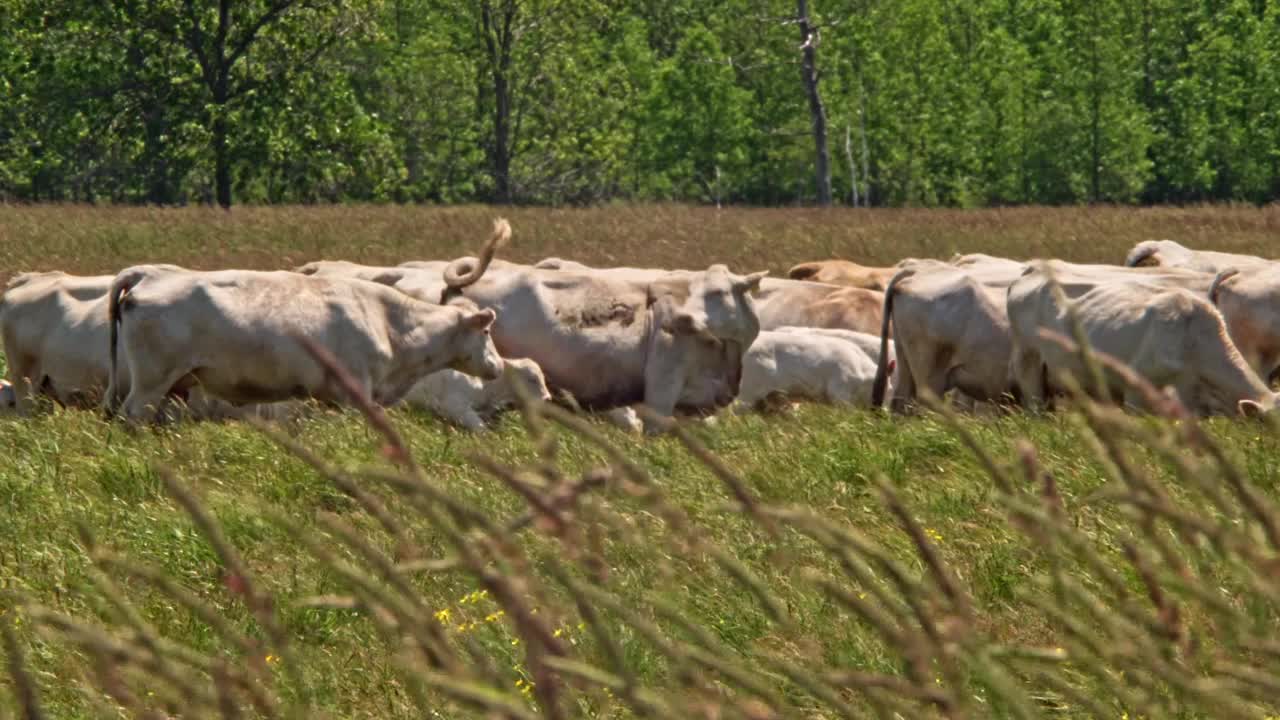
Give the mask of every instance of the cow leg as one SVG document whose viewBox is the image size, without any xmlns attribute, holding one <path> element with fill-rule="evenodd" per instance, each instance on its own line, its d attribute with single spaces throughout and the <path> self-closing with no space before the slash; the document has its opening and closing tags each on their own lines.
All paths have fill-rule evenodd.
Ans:
<svg viewBox="0 0 1280 720">
<path fill-rule="evenodd" d="M 163 417 L 162 413 L 166 411 L 169 394 L 190 371 L 185 368 L 154 372 L 140 372 L 140 368 L 135 365 L 130 368 L 131 372 L 130 391 L 122 406 L 123 414 L 127 421 L 134 423 L 145 418 L 157 422 Z"/>
<path fill-rule="evenodd" d="M 21 412 L 28 412 L 31 408 L 39 379 L 39 368 L 33 358 L 18 355 L 8 358 L 7 378 L 11 384 L 14 400 L 14 407 Z"/>
<path fill-rule="evenodd" d="M 1044 382 L 1043 362 L 1038 353 L 1020 348 L 1015 348 L 1011 362 L 1011 368 L 1021 393 L 1024 408 L 1030 411 L 1039 411 L 1043 409 L 1046 393 Z"/>
<path fill-rule="evenodd" d="M 893 396 L 890 405 L 893 412 L 904 413 L 910 404 L 914 402 L 916 395 L 915 373 L 907 351 L 903 344 L 895 336 L 896 380 Z"/>
</svg>

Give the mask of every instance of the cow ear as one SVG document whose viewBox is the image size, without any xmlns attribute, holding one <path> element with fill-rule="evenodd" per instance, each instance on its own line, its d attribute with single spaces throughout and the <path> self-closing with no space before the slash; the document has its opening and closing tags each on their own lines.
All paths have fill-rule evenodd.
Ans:
<svg viewBox="0 0 1280 720">
<path fill-rule="evenodd" d="M 752 292 L 758 289 L 761 282 L 769 273 L 768 270 L 750 274 L 746 276 L 741 280 L 735 283 L 735 290 L 739 292 Z"/>
<path fill-rule="evenodd" d="M 1241 415 L 1247 418 L 1257 418 L 1262 416 L 1266 412 L 1261 404 L 1255 401 L 1248 399 L 1243 399 L 1238 402 L 1238 409 Z"/>
<path fill-rule="evenodd" d="M 464 316 L 462 322 L 463 326 L 469 329 L 480 331 L 489 329 L 496 318 L 496 313 L 491 309 L 486 308 L 474 313 Z"/>
</svg>

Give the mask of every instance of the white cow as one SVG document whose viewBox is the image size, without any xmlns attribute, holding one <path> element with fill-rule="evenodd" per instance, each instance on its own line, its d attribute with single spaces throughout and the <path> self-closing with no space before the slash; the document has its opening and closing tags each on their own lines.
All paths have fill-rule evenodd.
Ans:
<svg viewBox="0 0 1280 720">
<path fill-rule="evenodd" d="M 7 379 L 12 383 L 16 406 L 29 408 L 30 391 L 48 393 L 61 403 L 72 405 L 91 403 L 108 383 L 109 363 L 105 352 L 108 334 L 106 296 L 112 277 L 78 277 L 59 272 L 22 273 L 10 280 L 0 301 L 0 333 L 7 361 Z"/>
<path fill-rule="evenodd" d="M 836 338 L 852 343 L 871 357 L 877 357 L 880 350 L 881 340 L 879 335 L 850 330 L 827 328 L 818 328 L 799 326 L 784 326 L 771 329 L 771 331 L 781 333 L 792 333 Z M 890 360 L 893 358 L 891 349 Z"/>
<path fill-rule="evenodd" d="M 310 396 L 324 401 L 341 402 L 345 395 L 298 340 L 305 337 L 328 351 L 350 372 L 373 401 L 387 405 L 400 400 L 419 379 L 448 367 L 485 378 L 497 378 L 503 366 L 489 334 L 495 312 L 442 307 L 421 302 L 381 284 L 356 279 L 307 276 L 288 272 L 227 271 L 207 272 L 140 266 L 124 270 L 114 278 L 109 296 L 111 363 L 127 363 L 131 388 L 122 408 L 126 417 L 134 421 L 162 407 L 165 397 L 198 384 L 205 392 L 235 405 L 285 400 Z M 108 390 L 108 409 L 113 411 L 117 395 L 114 388 Z"/>
<path fill-rule="evenodd" d="M 591 410 L 607 410 L 642 402 L 660 415 L 671 416 L 678 410 L 700 413 L 727 405 L 737 396 L 743 354 L 760 331 L 751 296 L 766 273 L 737 277 L 721 264 L 700 272 L 610 271 L 511 267 L 492 275 L 484 274 L 483 252 L 479 263 L 465 258 L 444 272 L 454 296 L 498 311 L 493 337 L 504 357 L 534 359 L 543 370 L 552 390 L 569 392 L 581 407 Z"/>
<path fill-rule="evenodd" d="M 1200 414 L 1236 413 L 1254 415 L 1274 408 L 1276 398 L 1244 361 L 1228 334 L 1221 316 L 1202 294 L 1142 281 L 1104 282 L 1072 299 L 1054 291 L 1046 274 L 1032 271 L 1009 289 L 1008 309 L 1016 342 L 1025 350 L 1015 368 L 1027 407 L 1038 407 L 1048 393 L 1047 380 L 1062 371 L 1073 375 L 1088 388 L 1089 383 L 1077 354 L 1040 335 L 1043 328 L 1072 338 L 1070 313 L 1074 313 L 1091 348 L 1121 360 L 1156 387 L 1172 386 L 1187 409 Z M 1106 395 L 1138 408 L 1145 407 L 1142 394 L 1122 383 L 1118 375 L 1108 370 Z"/>
<path fill-rule="evenodd" d="M 762 331 L 748 350 L 743 362 L 743 376 L 739 400 L 745 408 L 760 408 L 777 397 L 811 400 L 836 404 L 869 405 L 872 386 L 876 373 L 876 359 L 855 343 L 841 337 L 812 333 Z"/>
<path fill-rule="evenodd" d="M 1280 263 L 1268 263 L 1242 268 L 1229 268 L 1219 273 L 1210 288 L 1209 297 L 1223 316 L 1232 339 L 1250 366 L 1264 381 L 1272 381 L 1280 370 Z"/>
<path fill-rule="evenodd" d="M 1176 267 L 1125 267 L 1110 265 L 1073 264 L 1055 260 L 1029 262 L 1023 275 L 1008 288 L 1006 304 L 1013 340 L 1011 373 L 1021 392 L 1024 405 L 1036 409 L 1044 403 L 1045 395 L 1037 391 L 1046 387 L 1043 375 L 1044 363 L 1038 352 L 1038 342 L 1030 342 L 1037 336 L 1036 317 L 1029 309 L 1034 307 L 1051 275 L 1067 299 L 1075 299 L 1104 285 L 1120 283 L 1140 283 L 1154 288 L 1183 289 L 1205 296 L 1213 284 L 1214 276 L 1207 273 Z M 1028 386 L 1033 391 L 1028 396 Z"/>
<path fill-rule="evenodd" d="M 1268 264 L 1272 261 L 1254 256 L 1220 252 L 1193 250 L 1171 240 L 1146 240 L 1138 243 L 1126 257 L 1124 265 L 1130 267 L 1159 267 L 1168 268 L 1175 267 L 1209 273 L 1216 273 L 1229 268 L 1236 268 L 1240 269 Z"/>
<path fill-rule="evenodd" d="M 871 400 L 872 406 L 882 406 L 889 387 L 889 344 L 891 339 L 898 368 L 891 408 L 902 412 L 915 400 L 919 387 L 925 387 L 937 398 L 956 388 L 974 400 L 997 401 L 1017 393 L 1008 371 L 1012 345 L 1002 287 L 985 284 L 962 268 L 943 264 L 932 264 L 902 270 L 890 280 L 885 296 L 878 366 Z M 888 335 L 890 321 L 894 329 L 892 339 Z"/>
<path fill-rule="evenodd" d="M 547 387 L 541 368 L 532 360 L 524 359 L 505 360 L 505 371 L 501 377 L 487 381 L 449 369 L 432 373 L 415 384 L 402 401 L 408 405 L 430 411 L 451 422 L 472 431 L 484 430 L 488 421 L 502 410 L 516 406 L 518 397 L 512 383 L 521 383 L 532 400 L 550 401 L 552 397 Z"/>
</svg>

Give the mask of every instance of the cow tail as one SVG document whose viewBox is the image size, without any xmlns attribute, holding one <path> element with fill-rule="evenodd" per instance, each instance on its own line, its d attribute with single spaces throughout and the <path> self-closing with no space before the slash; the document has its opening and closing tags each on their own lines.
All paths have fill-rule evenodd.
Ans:
<svg viewBox="0 0 1280 720">
<path fill-rule="evenodd" d="M 888 353 L 890 326 L 893 309 L 893 303 L 897 284 L 901 280 L 915 274 L 914 269 L 904 269 L 897 272 L 891 279 L 885 288 L 881 333 L 881 341 L 876 373 L 872 388 L 872 407 L 883 407 L 887 387 L 889 367 Z"/>
<path fill-rule="evenodd" d="M 119 328 L 121 321 L 121 300 L 145 275 L 145 271 L 139 268 L 124 271 L 117 275 L 110 288 L 108 298 L 110 373 L 108 384 L 110 391 L 105 399 L 107 415 L 113 415 L 119 404 L 119 390 L 117 381 Z"/>
<path fill-rule="evenodd" d="M 1213 305 L 1217 306 L 1219 299 L 1219 293 L 1223 282 L 1239 274 L 1240 270 L 1237 268 L 1227 268 L 1217 273 L 1212 283 L 1208 293 L 1208 299 Z"/>
<path fill-rule="evenodd" d="M 809 262 L 793 266 L 788 272 L 788 278 L 796 280 L 810 280 L 816 275 L 819 269 L 819 263 L 813 262 Z"/>
<path fill-rule="evenodd" d="M 493 232 L 481 250 L 478 264 L 471 258 L 464 258 L 453 261 L 444 269 L 443 276 L 446 288 L 442 295 L 442 304 L 459 291 L 481 279 L 493 260 L 499 248 L 509 242 L 512 232 L 509 222 L 504 218 L 495 219 Z"/>
</svg>

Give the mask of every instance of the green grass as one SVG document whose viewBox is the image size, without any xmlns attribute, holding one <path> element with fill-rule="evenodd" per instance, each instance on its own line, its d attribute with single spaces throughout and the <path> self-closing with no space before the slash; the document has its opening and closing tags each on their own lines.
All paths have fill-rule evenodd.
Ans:
<svg viewBox="0 0 1280 720">
<path fill-rule="evenodd" d="M 395 667 L 397 652 L 364 613 L 300 606 L 302 598 L 350 593 L 350 584 L 287 531 L 286 524 L 326 533 L 328 550 L 357 567 L 369 564 L 323 524 L 337 518 L 390 557 L 398 549 L 361 507 L 325 477 L 246 424 L 210 423 L 133 431 L 103 422 L 95 413 L 49 409 L 29 419 L 0 418 L 0 586 L 6 593 L 4 621 L 17 629 L 49 717 L 90 717 L 101 694 L 92 654 L 50 632 L 38 632 L 14 603 L 29 600 L 95 623 L 121 625 L 98 584 L 79 528 L 86 528 L 98 546 L 158 569 L 227 617 L 236 630 L 264 640 L 260 654 L 287 700 L 310 688 L 309 705 L 341 718 L 423 718 Z M 525 532 L 519 542 L 538 579 L 559 562 L 588 577 L 591 556 L 608 567 L 601 584 L 651 622 L 665 601 L 750 668 L 777 660 L 810 671 L 837 669 L 896 674 L 904 669 L 900 651 L 811 581 L 810 571 L 841 577 L 837 560 L 795 527 L 785 526 L 776 539 L 734 506 L 722 483 L 674 437 L 639 440 L 598 424 L 593 427 L 649 471 L 666 501 L 686 513 L 707 544 L 690 546 L 662 511 L 615 479 L 574 517 L 584 534 L 566 541 L 541 528 Z M 940 416 L 891 417 L 871 412 L 810 406 L 782 416 L 731 416 L 692 431 L 770 507 L 803 507 L 868 537 L 927 585 L 925 563 L 877 491 L 881 477 L 895 488 L 975 603 L 976 629 L 988 643 L 1055 649 L 1069 643 L 1060 626 L 1030 600 L 1051 597 L 1041 583 L 1059 558 L 1014 526 L 993 480 Z M 1028 440 L 1053 478 L 1076 528 L 1140 595 L 1141 581 L 1123 558 L 1123 545 L 1144 537 L 1132 511 L 1094 497 L 1110 480 L 1078 415 L 967 417 L 961 424 L 995 459 L 1013 464 L 1020 438 Z M 118 218 L 144 210 L 75 210 L 75 233 L 99 243 L 81 253 L 63 245 L 41 265 L 103 273 L 146 250 L 179 262 L 207 266 L 223 256 L 309 260 L 318 248 L 298 235 L 295 222 L 342 217 L 337 209 L 239 210 L 229 223 L 255 222 L 254 233 L 204 255 L 189 239 L 204 234 L 205 211 L 191 211 L 171 253 L 157 236 L 135 244 L 146 223 L 121 231 Z M 489 435 L 467 435 L 419 412 L 390 413 L 430 480 L 491 519 L 513 517 L 526 503 L 468 459 L 476 453 L 513 468 L 537 462 L 539 451 L 517 416 L 509 416 Z M 521 636 L 490 595 L 478 598 L 476 577 L 456 569 L 414 573 L 415 593 L 432 612 L 445 611 L 453 642 L 475 641 L 479 656 L 517 700 L 529 702 L 516 685 L 531 680 Z M 213 547 L 167 490 L 161 472 L 170 472 L 202 498 L 275 606 L 295 649 L 287 662 L 278 660 L 260 625 L 228 585 Z M 336 467 L 390 466 L 381 451 L 384 442 L 353 412 L 325 411 L 288 427 L 292 438 Z M 174 599 L 123 573 L 111 575 L 160 635 L 218 657 L 236 657 L 223 638 Z M 1207 425 L 1264 496 L 1275 498 L 1280 442 L 1264 425 L 1217 420 Z M 681 679 L 675 663 L 616 613 L 608 613 L 627 664 L 646 687 L 683 689 L 688 717 L 705 687 Z M 447 538 L 402 496 L 363 479 L 406 525 L 421 558 L 447 555 Z M 1244 588 L 1232 565 L 1209 560 L 1203 569 L 1227 603 L 1245 608 L 1260 625 L 1275 621 L 1274 606 Z M 599 660 L 603 650 L 574 614 L 562 589 L 535 601 L 584 657 Z M 1161 477 L 1174 501 L 1216 518 L 1198 493 L 1176 481 L 1154 448 L 1134 441 L 1126 450 L 1136 467 Z M 781 624 L 712 557 L 722 547 L 758 576 L 790 620 Z M 570 478 L 604 462 L 604 453 L 579 436 L 561 431 L 556 462 Z M 354 210 L 369 227 L 353 236 L 350 257 L 368 259 L 379 228 L 402 221 L 397 208 Z M 632 717 L 620 704 L 597 691 L 577 696 L 573 717 Z M 1122 256 L 1138 211 L 1107 210 L 1123 228 L 1096 241 L 1110 248 L 1092 261 Z M 1013 211 L 994 242 L 963 249 L 997 253 L 1041 216 Z M 786 717 L 838 717 L 792 684 L 780 683 L 792 705 Z M 991 716 L 1014 716 L 971 676 L 960 692 Z M 866 213 L 883 227 L 932 227 L 929 213 Z M 638 210 L 590 211 L 609 219 L 598 243 L 616 232 L 623 247 L 633 242 L 619 217 L 640 217 Z M 566 223 L 561 212 L 522 210 L 515 232 L 547 235 L 537 218 Z M 1168 209 L 1190 228 L 1264 211 L 1206 209 L 1204 222 Z M 1089 717 L 1083 707 L 1057 695 L 1040 708 L 1055 717 Z M 1083 674 L 1079 686 L 1115 711 L 1136 713 Z M 0 224 L 9 233 L 46 209 L 0 210 Z M 39 248 L 10 241 L 0 245 L 22 270 Z M 164 681 L 144 675 L 128 679 L 139 694 L 169 692 Z M 440 717 L 482 717 L 436 696 Z M 1215 627 L 1206 613 L 1188 604 L 1184 619 L 1201 630 Z M 828 247 L 790 247 L 794 261 L 825 256 Z M 717 252 L 699 246 L 697 254 L 735 259 L 733 240 L 722 240 Z M 641 265 L 663 261 L 638 250 L 618 260 Z M 866 696 L 851 691 L 844 700 L 866 711 Z M 1212 655 L 1219 639 L 1207 631 L 1199 639 Z M 406 210 L 410 216 L 436 218 L 451 211 Z M 971 224 L 999 223 L 1000 213 L 982 213 Z M 547 253 L 575 257 L 574 249 L 547 244 Z M 688 633 L 663 620 L 672 637 L 688 640 Z M 888 263 L 894 253 L 881 246 L 875 258 Z M 749 227 L 752 215 L 743 212 L 732 221 Z M 1074 575 L 1096 589 L 1095 575 Z M 578 244 L 591 234 L 577 224 Z M 873 588 L 849 582 L 852 593 Z M 1187 545 L 1188 558 L 1206 551 Z M 782 267 L 781 256 L 761 260 Z"/>
</svg>

